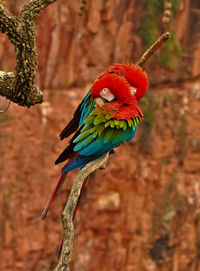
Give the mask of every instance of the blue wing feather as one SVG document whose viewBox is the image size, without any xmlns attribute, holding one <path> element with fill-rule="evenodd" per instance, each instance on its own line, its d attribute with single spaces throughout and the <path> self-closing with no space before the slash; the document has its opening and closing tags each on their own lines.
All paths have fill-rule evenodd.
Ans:
<svg viewBox="0 0 200 271">
<path fill-rule="evenodd" d="M 90 162 L 95 160 L 99 158 L 108 152 L 119 146 L 122 142 L 126 141 L 130 141 L 135 135 L 138 128 L 138 122 L 136 125 L 126 126 L 125 130 L 123 125 L 120 129 L 119 126 L 113 128 L 109 127 L 105 128 L 103 132 L 98 136 L 93 137 L 93 134 L 88 132 L 88 136 L 81 138 L 82 129 L 79 136 L 80 142 L 76 137 L 72 143 L 75 144 L 74 149 L 78 154 L 67 164 L 63 167 L 62 172 L 66 172 L 71 171 L 78 168 L 81 168 Z M 83 123 L 83 133 L 85 133 L 84 127 L 87 125 L 87 118 Z M 99 124 L 105 127 L 105 122 L 104 124 Z M 91 126 L 88 130 L 92 130 Z M 134 119 L 132 121 L 134 124 Z"/>
<path fill-rule="evenodd" d="M 73 118 L 63 130 L 60 134 L 60 138 L 62 141 L 65 137 L 66 138 L 77 130 L 82 124 L 86 117 L 87 118 L 95 108 L 95 100 L 93 99 L 92 98 L 90 94 L 91 94 L 91 90 L 90 90 L 83 99 L 82 101 L 77 108 L 74 114 Z"/>
<path fill-rule="evenodd" d="M 90 114 L 95 108 L 95 100 L 91 98 L 91 89 L 86 95 L 81 103 L 81 114 L 79 122 L 79 126 L 82 125 L 83 122 Z"/>
</svg>

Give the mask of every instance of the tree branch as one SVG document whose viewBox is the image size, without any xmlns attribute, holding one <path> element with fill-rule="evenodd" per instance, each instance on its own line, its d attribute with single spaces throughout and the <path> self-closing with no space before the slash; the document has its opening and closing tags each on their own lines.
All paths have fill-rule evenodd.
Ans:
<svg viewBox="0 0 200 271">
<path fill-rule="evenodd" d="M 145 52 L 136 64 L 137 65 L 138 65 L 142 67 L 143 67 L 143 66 L 146 62 L 160 47 L 164 45 L 164 44 L 170 37 L 170 32 L 165 32 L 149 49 Z"/>
<path fill-rule="evenodd" d="M 42 11 L 49 5 L 55 2 L 57 0 L 30 0 L 29 2 L 24 5 L 20 13 L 19 17 L 22 21 L 23 20 L 34 22 L 39 16 Z"/>
<path fill-rule="evenodd" d="M 70 270 L 68 266 L 70 262 L 73 247 L 74 231 L 73 223 L 72 219 L 75 207 L 80 194 L 81 188 L 84 181 L 89 175 L 97 169 L 102 168 L 104 168 L 109 156 L 109 154 L 107 154 L 95 161 L 90 163 L 83 168 L 77 175 L 74 181 L 68 200 L 62 214 L 62 220 L 64 231 L 64 238 L 63 247 L 59 261 L 58 265 L 57 266 L 54 270 L 55 271 L 66 271 Z"/>
<path fill-rule="evenodd" d="M 18 40 L 18 34 L 16 30 L 18 25 L 18 23 L 15 16 L 12 15 L 6 8 L 3 4 L 0 4 L 0 30 L 1 32 L 6 34 L 14 45 L 15 45 Z"/>
<path fill-rule="evenodd" d="M 7 73 L 3 72 L 0 72 L 0 95 L 4 96 L 9 99 L 13 102 L 23 106 L 29 107 L 37 103 L 43 103 L 43 95 L 41 91 L 34 84 L 37 66 L 37 55 L 35 43 L 35 31 L 34 22 L 38 17 L 43 10 L 50 4 L 57 0 L 31 0 L 24 5 L 19 16 L 17 17 L 13 16 L 5 7 L 3 4 L 0 4 L 0 31 L 6 34 L 15 47 L 16 59 L 16 63 L 15 72 L 11 72 Z"/>
<path fill-rule="evenodd" d="M 15 103 L 21 104 L 19 103 L 21 102 L 17 96 L 13 95 L 13 90 L 12 86 L 14 85 L 15 77 L 15 73 L 13 72 L 6 72 L 0 71 L 0 95 L 5 97 L 11 101 Z M 43 95 L 42 93 L 37 86 L 34 86 L 29 93 L 29 99 L 32 105 L 39 103 L 43 100 Z"/>
<path fill-rule="evenodd" d="M 63 245 L 59 261 L 54 271 L 70 271 L 69 266 L 71 259 L 72 252 L 73 246 L 74 235 L 73 218 L 74 210 L 80 195 L 82 185 L 84 181 L 91 173 L 100 168 L 104 168 L 109 156 L 108 152 L 107 154 L 100 158 L 90 163 L 81 170 L 76 177 L 73 184 L 69 197 L 64 209 L 61 217 L 63 225 L 64 233 L 64 238 Z M 170 38 L 170 33 L 167 32 L 161 36 L 142 56 L 136 65 L 143 66 L 150 56 L 151 56 Z"/>
</svg>

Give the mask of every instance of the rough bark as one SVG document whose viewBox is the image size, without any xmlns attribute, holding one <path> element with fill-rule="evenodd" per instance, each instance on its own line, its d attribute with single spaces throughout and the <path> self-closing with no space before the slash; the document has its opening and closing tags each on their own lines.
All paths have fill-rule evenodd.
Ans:
<svg viewBox="0 0 200 271">
<path fill-rule="evenodd" d="M 0 95 L 4 96 L 9 99 L 13 102 L 23 106 L 27 106 L 29 107 L 37 103 L 42 103 L 43 99 L 42 93 L 37 86 L 34 85 L 35 78 L 37 66 L 37 55 L 35 43 L 35 31 L 34 22 L 38 17 L 43 10 L 50 4 L 57 0 L 31 0 L 24 5 L 18 17 L 13 16 L 0 1 L 0 31 L 6 34 L 15 47 L 16 59 L 16 63 L 15 72 L 0 72 Z"/>
</svg>

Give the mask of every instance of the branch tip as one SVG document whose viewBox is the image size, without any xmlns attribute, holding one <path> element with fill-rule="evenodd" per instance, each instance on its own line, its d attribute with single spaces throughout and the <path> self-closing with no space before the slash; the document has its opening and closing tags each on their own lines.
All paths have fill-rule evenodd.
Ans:
<svg viewBox="0 0 200 271">
<path fill-rule="evenodd" d="M 171 37 L 171 33 L 169 32 L 164 32 L 166 33 L 162 34 L 158 40 L 145 52 L 136 64 L 137 65 L 143 67 L 143 66 L 146 62 L 160 47 Z"/>
</svg>

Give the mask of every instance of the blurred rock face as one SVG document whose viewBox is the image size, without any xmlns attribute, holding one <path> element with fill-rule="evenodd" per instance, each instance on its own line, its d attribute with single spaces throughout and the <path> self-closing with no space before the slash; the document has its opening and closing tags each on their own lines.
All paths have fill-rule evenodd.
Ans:
<svg viewBox="0 0 200 271">
<path fill-rule="evenodd" d="M 90 179 L 85 193 L 81 201 L 75 221 L 75 241 L 71 271 L 100 271 L 104 270 L 115 271 L 178 271 L 199 270 L 200 216 L 199 156 L 200 150 L 199 124 L 200 114 L 199 100 L 200 86 L 197 81 L 171 88 L 151 90 L 153 98 L 145 100 L 146 107 L 145 118 L 133 143 L 123 144 L 110 158 L 105 170 L 96 172 Z M 58 135 L 71 116 L 84 94 L 83 88 L 64 91 L 55 90 L 45 93 L 47 103 L 42 106 L 35 106 L 29 110 L 13 105 L 8 111 L 0 116 L 0 271 L 43 271 L 52 270 L 56 263 L 56 253 L 62 230 L 60 214 L 76 172 L 70 174 L 45 222 L 39 218 L 43 208 L 50 196 L 59 177 L 60 167 L 54 167 L 54 161 L 66 145 L 66 142 L 59 142 Z M 145 10 L 144 0 L 127 1 L 111 0 L 88 1 L 87 9 L 82 18 L 77 17 L 78 2 L 71 0 L 62 0 L 48 7 L 37 21 L 36 28 L 39 66 L 38 64 L 37 83 L 42 88 L 64 88 L 73 84 L 82 85 L 89 81 L 93 81 L 104 68 L 116 62 L 136 62 L 142 53 L 141 38 L 139 34 L 140 18 Z M 152 83 L 181 80 L 199 76 L 200 72 L 199 1 L 193 0 L 183 0 L 174 19 L 174 26 L 177 38 L 183 49 L 183 57 L 173 71 L 159 68 L 157 62 L 154 67 L 146 66 Z M 14 69 L 14 51 L 5 35 L 0 35 L 0 69 L 10 71 Z M 5 1 L 14 14 L 18 14 L 25 0 Z"/>
<path fill-rule="evenodd" d="M 199 163 L 200 155 L 200 110 L 199 101 L 200 86 L 199 81 L 171 88 L 149 89 L 147 94 L 148 98 L 144 96 L 141 106 L 146 119 L 140 125 L 137 136 L 132 142 L 122 144 L 109 159 L 105 170 L 99 170 L 90 177 L 86 190 L 82 197 L 75 221 L 75 240 L 71 267 L 71 271 L 100 271 L 105 270 L 114 271 L 118 270 L 136 271 L 140 270 L 144 271 L 199 270 L 199 248 L 198 244 L 200 240 L 200 167 Z M 52 270 L 56 263 L 56 252 L 62 232 L 60 215 L 75 176 L 76 172 L 70 173 L 61 190 L 45 221 L 40 221 L 40 215 L 58 180 L 62 165 L 54 167 L 54 162 L 67 143 L 59 140 L 58 134 L 70 119 L 74 110 L 84 95 L 84 91 L 80 89 L 71 89 L 66 91 L 52 90 L 45 93 L 45 98 L 49 102 L 42 107 L 37 105 L 29 110 L 12 104 L 8 112 L 0 115 L 0 233 L 0 271 L 6 271 L 42 271 Z"/>
<path fill-rule="evenodd" d="M 38 68 L 37 81 L 41 88 L 65 88 L 71 85 L 79 85 L 89 81 L 93 81 L 105 68 L 116 62 L 136 62 L 143 52 L 140 33 L 141 18 L 147 10 L 147 6 L 145 1 L 134 0 L 126 1 L 110 0 L 106 1 L 100 0 L 88 2 L 84 15 L 80 18 L 77 14 L 78 6 L 78 1 L 70 0 L 62 0 L 50 5 L 41 15 L 36 24 L 36 35 L 39 63 Z M 152 83 L 156 83 L 182 80 L 200 75 L 200 66 L 199 62 L 200 54 L 200 41 L 199 34 L 200 10 L 199 1 L 193 0 L 182 0 L 176 13 L 172 23 L 172 28 L 175 32 L 176 38 L 182 49 L 182 57 L 179 61 L 177 66 L 170 71 L 163 68 L 159 70 L 159 77 L 155 68 L 159 64 L 154 62 L 146 69 L 151 71 L 150 75 Z M 7 38 L 1 35 L 0 50 L 0 68 L 5 71 L 14 69 L 14 51 Z M 17 15 L 25 0 L 7 1 L 9 8 Z"/>
</svg>

